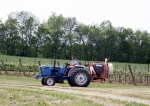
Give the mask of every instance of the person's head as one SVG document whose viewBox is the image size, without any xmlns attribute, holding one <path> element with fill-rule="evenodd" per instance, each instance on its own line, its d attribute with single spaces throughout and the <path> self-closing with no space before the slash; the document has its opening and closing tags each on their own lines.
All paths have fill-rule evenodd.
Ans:
<svg viewBox="0 0 150 106">
<path fill-rule="evenodd" d="M 77 58 L 74 56 L 72 56 L 72 60 L 75 60 Z"/>
</svg>

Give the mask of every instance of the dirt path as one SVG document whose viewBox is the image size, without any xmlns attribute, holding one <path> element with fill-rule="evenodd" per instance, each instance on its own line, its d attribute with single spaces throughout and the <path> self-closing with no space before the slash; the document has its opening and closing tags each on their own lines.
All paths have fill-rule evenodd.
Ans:
<svg viewBox="0 0 150 106">
<path fill-rule="evenodd" d="M 84 97 L 89 96 L 94 96 L 107 98 L 119 100 L 124 101 L 135 102 L 145 104 L 150 106 L 150 100 L 146 100 L 137 98 L 130 97 L 119 95 L 118 95 L 116 91 L 116 95 L 114 94 L 108 93 L 104 92 L 106 93 L 94 91 L 91 92 L 90 90 L 89 92 L 87 91 L 81 90 L 77 88 L 74 89 L 73 87 L 73 89 L 69 87 L 66 87 L 64 90 L 64 87 L 52 87 L 44 86 L 46 87 L 41 87 L 41 89 L 48 90 L 50 90 L 62 92 L 73 94 L 77 94 L 80 95 L 81 94 L 86 96 Z"/>
<path fill-rule="evenodd" d="M 14 85 L 0 84 L 1 87 L 1 85 L 4 86 L 8 86 L 29 88 L 38 89 L 47 90 L 51 90 L 53 91 L 66 93 L 70 94 L 74 94 L 77 96 L 75 97 L 83 98 L 94 101 L 94 102 L 106 105 L 107 106 L 112 106 L 112 104 L 108 102 L 110 101 L 108 100 L 105 101 L 105 98 L 109 99 L 125 101 L 132 102 L 140 103 L 150 106 L 150 99 L 138 98 L 138 97 L 136 98 L 122 95 L 126 93 L 127 94 L 141 94 L 139 93 L 146 95 L 146 94 L 148 95 L 150 94 L 150 90 L 148 89 L 145 90 L 145 91 L 138 89 L 115 89 L 114 91 L 113 87 L 111 90 L 111 88 L 106 90 L 107 89 L 101 88 L 88 88 L 72 87 L 67 87 L 53 86 L 49 87 L 51 86 L 36 86 L 28 85 L 28 86 L 17 84 Z M 117 104 L 114 103 L 113 106 L 118 106 Z M 118 105 L 121 106 L 125 106 L 123 104 L 122 105 Z M 103 101 L 101 98 L 104 98 Z M 98 96 L 99 98 L 97 98 Z"/>
</svg>

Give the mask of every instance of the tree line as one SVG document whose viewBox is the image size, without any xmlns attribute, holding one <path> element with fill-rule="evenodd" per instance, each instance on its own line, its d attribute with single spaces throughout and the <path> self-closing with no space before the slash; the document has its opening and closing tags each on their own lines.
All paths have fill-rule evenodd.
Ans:
<svg viewBox="0 0 150 106">
<path fill-rule="evenodd" d="M 71 59 L 71 56 L 76 56 L 78 60 L 95 61 L 102 61 L 106 58 L 109 58 L 110 61 L 117 62 L 141 63 L 150 63 L 150 34 L 146 31 L 138 30 L 138 29 L 134 31 L 130 28 L 118 27 L 113 27 L 111 22 L 109 20 L 105 20 L 98 25 L 97 24 L 89 25 L 85 25 L 82 23 L 77 21 L 76 17 L 65 17 L 62 15 L 57 15 L 56 13 L 52 13 L 47 20 L 40 21 L 40 19 L 30 12 L 21 11 L 19 12 L 13 12 L 8 15 L 8 19 L 4 22 L 0 21 L 0 54 L 20 56 L 33 57 L 53 58 L 55 57 L 59 59 Z"/>
</svg>

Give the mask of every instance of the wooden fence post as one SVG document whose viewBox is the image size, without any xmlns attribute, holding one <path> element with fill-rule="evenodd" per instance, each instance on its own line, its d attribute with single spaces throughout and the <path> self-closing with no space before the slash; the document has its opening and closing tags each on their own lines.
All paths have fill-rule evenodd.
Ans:
<svg viewBox="0 0 150 106">
<path fill-rule="evenodd" d="M 139 72 L 140 80 L 141 85 L 142 83 L 142 81 L 141 72 Z"/>
<path fill-rule="evenodd" d="M 132 78 L 134 85 L 136 85 L 135 78 L 133 75 L 132 70 L 130 65 L 128 65 Z"/>
<path fill-rule="evenodd" d="M 40 60 L 39 62 L 38 60 L 38 65 L 41 66 Z"/>
<path fill-rule="evenodd" d="M 149 72 L 149 65 L 148 63 L 148 68 L 147 79 L 147 85 L 149 85 L 149 74 L 148 76 Z"/>
<path fill-rule="evenodd" d="M 5 71 L 5 74 L 8 74 L 7 69 L 3 61 L 4 60 L 1 60 L 3 67 Z"/>
<path fill-rule="evenodd" d="M 39 61 L 38 60 L 38 65 L 41 66 L 41 62 Z M 34 71 L 34 75 L 36 75 L 36 71 Z"/>
<path fill-rule="evenodd" d="M 26 76 L 24 68 L 22 64 L 21 59 L 19 59 L 20 66 L 22 71 L 23 71 L 24 76 Z"/>
<path fill-rule="evenodd" d="M 58 66 L 60 66 L 60 64 L 61 63 L 57 62 Z"/>
<path fill-rule="evenodd" d="M 136 66 L 134 66 L 134 72 L 133 77 L 134 75 L 134 80 L 137 78 L 135 76 Z"/>
<path fill-rule="evenodd" d="M 126 82 L 126 75 L 127 67 L 127 63 L 125 66 L 125 84 Z"/>
</svg>

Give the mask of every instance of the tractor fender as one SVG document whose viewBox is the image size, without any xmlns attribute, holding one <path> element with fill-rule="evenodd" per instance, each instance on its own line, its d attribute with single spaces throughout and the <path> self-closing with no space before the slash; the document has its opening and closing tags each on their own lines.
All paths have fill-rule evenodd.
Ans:
<svg viewBox="0 0 150 106">
<path fill-rule="evenodd" d="M 75 65 L 74 67 L 73 65 L 73 69 L 72 67 L 68 74 L 68 77 L 70 77 L 73 72 L 80 68 L 81 69 L 85 69 L 85 66 L 83 65 Z"/>
</svg>

